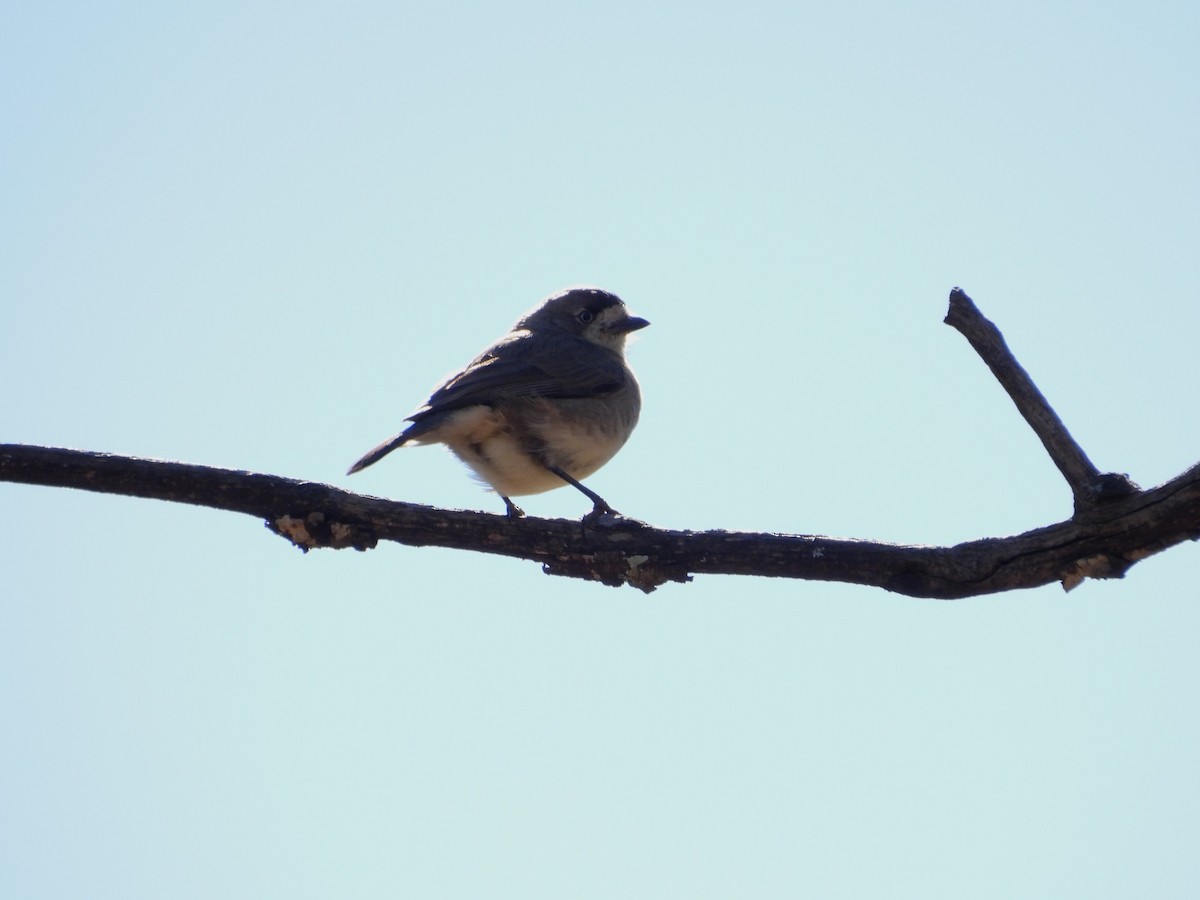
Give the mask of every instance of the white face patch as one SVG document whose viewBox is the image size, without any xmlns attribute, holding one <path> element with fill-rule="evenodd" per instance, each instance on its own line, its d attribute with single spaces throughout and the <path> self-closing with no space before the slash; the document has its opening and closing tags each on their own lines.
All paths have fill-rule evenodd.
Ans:
<svg viewBox="0 0 1200 900">
<path fill-rule="evenodd" d="M 619 352 L 623 351 L 627 336 L 626 332 L 613 332 L 612 327 L 626 319 L 628 315 L 624 307 L 620 305 L 613 305 L 600 311 L 585 331 L 585 337 L 592 342 L 612 349 Z"/>
</svg>

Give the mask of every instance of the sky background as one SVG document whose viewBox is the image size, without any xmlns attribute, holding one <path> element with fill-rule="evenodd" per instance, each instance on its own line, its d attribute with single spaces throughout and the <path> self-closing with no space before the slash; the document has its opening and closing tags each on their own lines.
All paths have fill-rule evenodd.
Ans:
<svg viewBox="0 0 1200 900">
<path fill-rule="evenodd" d="M 1126 4 L 218 3 L 7 3 L 0 11 L 0 439 L 252 469 L 445 507 L 503 510 L 440 448 L 407 450 L 350 479 L 344 469 L 540 298 L 570 283 L 601 284 L 652 322 L 630 350 L 646 401 L 634 438 L 589 484 L 623 512 L 662 527 L 767 530 L 937 544 L 1018 533 L 1071 515 L 1070 491 L 982 362 L 943 320 L 949 288 L 960 284 L 992 320 L 1096 464 L 1154 486 L 1200 460 L 1197 250 L 1200 246 L 1200 7 L 1192 2 Z M 1125 578 L 945 603 L 840 585 L 714 576 L 644 594 L 548 577 L 529 562 L 402 546 L 303 555 L 249 517 L 141 500 L 0 483 L 0 896 L 33 898 L 1194 897 L 1200 885 L 1198 546 L 1182 546 L 1135 566 Z M 571 489 L 522 500 L 530 515 L 580 517 L 590 504 Z"/>
</svg>

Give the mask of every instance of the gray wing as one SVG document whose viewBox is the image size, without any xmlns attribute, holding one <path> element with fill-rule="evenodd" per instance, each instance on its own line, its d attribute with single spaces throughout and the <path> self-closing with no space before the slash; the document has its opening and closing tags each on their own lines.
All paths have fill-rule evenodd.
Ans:
<svg viewBox="0 0 1200 900">
<path fill-rule="evenodd" d="M 448 413 L 468 406 L 489 405 L 508 399 L 533 396 L 557 399 L 597 397 L 617 391 L 627 384 L 629 376 L 621 358 L 606 349 L 568 335 L 533 335 L 528 332 L 521 332 L 506 337 L 487 349 L 463 370 L 448 379 L 434 391 L 424 406 L 407 418 L 412 424 L 399 434 L 371 450 L 349 468 L 351 474 L 373 464 L 397 448 L 436 429 Z"/>
<path fill-rule="evenodd" d="M 606 349 L 567 335 L 535 335 L 525 332 L 501 340 L 485 351 L 463 370 L 452 376 L 436 389 L 423 407 L 407 419 L 417 422 L 427 417 L 474 405 L 490 405 L 506 399 L 537 396 L 555 399 L 594 397 L 619 390 L 626 382 L 626 370 L 619 357 Z"/>
</svg>

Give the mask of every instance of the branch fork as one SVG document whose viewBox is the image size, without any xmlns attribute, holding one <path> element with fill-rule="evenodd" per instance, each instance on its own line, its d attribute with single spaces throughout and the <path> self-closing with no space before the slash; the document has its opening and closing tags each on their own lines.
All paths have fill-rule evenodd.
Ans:
<svg viewBox="0 0 1200 900">
<path fill-rule="evenodd" d="M 1105 501 L 1135 493 L 1140 489 L 1124 474 L 1100 473 L 1071 435 L 1030 377 L 1011 352 L 998 328 L 982 315 L 970 297 L 956 286 L 950 293 L 949 309 L 944 321 L 962 334 L 985 362 L 1040 440 L 1072 490 L 1076 516 L 1088 514 Z"/>
</svg>

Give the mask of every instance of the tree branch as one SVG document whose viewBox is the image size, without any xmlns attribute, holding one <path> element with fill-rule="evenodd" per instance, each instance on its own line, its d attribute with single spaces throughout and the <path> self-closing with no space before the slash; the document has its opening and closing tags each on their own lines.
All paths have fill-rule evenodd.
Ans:
<svg viewBox="0 0 1200 900">
<path fill-rule="evenodd" d="M 912 596 L 952 599 L 1061 582 L 1068 590 L 1087 578 L 1122 577 L 1132 564 L 1174 545 L 1200 537 L 1200 464 L 1158 488 L 1142 491 L 1123 476 L 1098 473 L 1008 349 L 996 327 L 983 318 L 967 296 L 955 288 L 946 321 L 963 332 L 1003 384 L 1072 487 L 1077 506 L 1072 519 L 1009 538 L 989 538 L 947 547 L 912 546 L 814 536 L 718 531 L 696 532 L 659 529 L 617 516 L 586 522 L 532 518 L 515 519 L 490 513 L 450 510 L 359 495 L 328 485 L 256 473 L 82 451 L 11 444 L 0 445 L 0 481 L 73 488 L 199 505 L 252 515 L 304 550 L 320 547 L 370 549 L 383 539 L 413 546 L 436 546 L 497 554 L 538 561 L 548 573 L 652 590 L 665 582 L 688 582 L 694 574 L 756 575 L 862 584 Z"/>
<path fill-rule="evenodd" d="M 1040 440 L 1072 489 L 1076 513 L 1081 513 L 1103 500 L 1136 492 L 1139 488 L 1124 475 L 1113 473 L 1101 474 L 1073 438 L 1027 373 L 1014 357 L 997 327 L 982 315 L 969 296 L 957 287 L 951 291 L 949 310 L 943 322 L 959 330 L 989 367 Z"/>
</svg>

